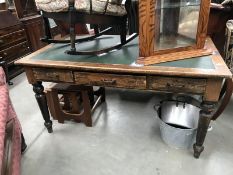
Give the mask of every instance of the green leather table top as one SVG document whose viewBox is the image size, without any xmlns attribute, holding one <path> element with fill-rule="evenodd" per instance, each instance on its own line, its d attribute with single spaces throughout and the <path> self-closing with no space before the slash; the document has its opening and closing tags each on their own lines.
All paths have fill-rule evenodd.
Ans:
<svg viewBox="0 0 233 175">
<path fill-rule="evenodd" d="M 119 50 L 116 50 L 106 54 L 95 56 L 91 56 L 69 55 L 63 52 L 70 49 L 70 45 L 66 44 L 54 44 L 49 48 L 45 51 L 38 54 L 31 59 L 34 60 L 42 60 L 59 61 L 82 62 L 90 63 L 111 64 L 129 65 L 134 66 L 142 66 L 135 63 L 136 60 L 139 56 L 138 40 L 137 38 L 132 41 Z M 176 67 L 183 68 L 188 68 L 211 69 L 215 69 L 214 65 L 210 56 L 202 56 L 204 57 L 199 57 L 182 60 L 163 63 L 152 65 L 150 66 Z M 120 36 L 107 36 L 107 35 L 92 41 L 82 43 L 78 43 L 76 46 L 77 50 L 82 51 L 89 50 L 87 51 L 93 50 L 97 50 L 114 45 L 120 41 Z"/>
</svg>

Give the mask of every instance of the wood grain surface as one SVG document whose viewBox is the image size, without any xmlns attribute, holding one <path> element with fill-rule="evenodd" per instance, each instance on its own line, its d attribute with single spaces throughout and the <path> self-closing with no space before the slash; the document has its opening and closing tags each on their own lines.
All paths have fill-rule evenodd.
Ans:
<svg viewBox="0 0 233 175">
<path fill-rule="evenodd" d="M 140 0 L 139 3 L 139 55 L 142 57 L 146 57 L 152 55 L 154 51 L 154 47 L 155 25 L 155 4 L 156 0 Z"/>
<path fill-rule="evenodd" d="M 206 36 L 207 32 L 209 16 L 210 8 L 210 1 L 212 0 L 201 0 L 200 12 L 199 16 L 199 20 L 197 32 L 197 48 L 200 49 L 204 47 L 205 43 Z"/>
<path fill-rule="evenodd" d="M 149 65 L 151 65 L 166 62 L 180 60 L 185 59 L 198 57 L 203 56 L 210 55 L 214 52 L 210 49 L 199 49 L 195 50 L 192 50 L 176 52 L 159 55 L 156 55 L 148 57 L 139 58 L 137 61 L 138 64 Z"/>
<path fill-rule="evenodd" d="M 204 92 L 205 92 L 206 83 L 206 79 L 202 79 L 186 78 L 178 78 L 178 76 L 175 80 L 174 77 L 155 76 L 149 76 L 147 80 L 148 82 L 149 89 L 153 90 L 162 91 L 172 92 L 181 93 L 188 93 L 201 94 Z"/>
<path fill-rule="evenodd" d="M 138 76 L 126 75 L 108 74 L 103 74 L 90 73 L 80 72 L 76 72 L 74 73 L 75 83 L 78 84 L 82 85 L 99 86 L 117 87 L 126 88 L 131 88 L 142 89 L 146 89 L 146 76 Z"/>
<path fill-rule="evenodd" d="M 181 51 L 191 50 L 202 49 L 204 48 L 207 30 L 208 24 L 209 15 L 210 7 L 210 0 L 201 0 L 199 16 L 197 32 L 196 39 L 196 44 L 185 47 L 172 48 L 163 50 L 155 50 L 156 46 L 155 41 L 158 39 L 160 31 L 160 21 L 161 11 L 162 10 L 154 8 L 158 5 L 160 5 L 160 0 L 140 0 L 139 3 L 139 56 L 142 57 L 147 57 L 164 53 L 171 53 Z M 176 19 L 177 20 L 169 21 L 164 21 L 163 23 L 170 23 L 171 26 L 178 26 L 179 9 L 174 10 L 170 9 L 170 10 L 165 11 L 168 19 L 172 17 Z M 174 1 L 170 2 L 174 4 Z M 159 58 L 163 60 L 163 57 Z"/>
</svg>

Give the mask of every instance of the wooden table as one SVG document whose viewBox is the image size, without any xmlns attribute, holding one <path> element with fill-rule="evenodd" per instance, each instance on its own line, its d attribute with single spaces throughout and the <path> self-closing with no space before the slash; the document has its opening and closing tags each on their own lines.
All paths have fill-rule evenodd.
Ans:
<svg viewBox="0 0 233 175">
<path fill-rule="evenodd" d="M 175 93 L 197 94 L 202 96 L 202 109 L 200 112 L 200 116 L 196 140 L 194 147 L 194 155 L 197 159 L 204 148 L 203 145 L 210 121 L 219 117 L 214 114 L 220 97 L 223 82 L 227 80 L 228 84 L 232 85 L 232 75 L 225 64 L 212 42 L 208 39 L 205 46 L 213 49 L 213 55 L 176 61 L 147 66 L 135 64 L 138 57 L 138 38 L 134 40 L 121 49 L 104 55 L 94 56 L 78 56 L 64 54 L 64 51 L 69 49 L 70 45 L 55 44 L 51 44 L 17 61 L 17 64 L 24 66 L 29 83 L 33 85 L 33 89 L 42 114 L 45 121 L 45 125 L 49 132 L 52 132 L 52 122 L 49 113 L 42 83 L 43 81 L 50 82 L 57 82 L 95 86 L 123 88 L 155 91 Z M 103 36 L 101 40 L 99 39 L 92 41 L 78 44 L 79 50 L 89 50 L 106 47 L 117 42 L 119 37 L 109 36 Z M 221 109 L 218 113 L 220 115 Z"/>
</svg>

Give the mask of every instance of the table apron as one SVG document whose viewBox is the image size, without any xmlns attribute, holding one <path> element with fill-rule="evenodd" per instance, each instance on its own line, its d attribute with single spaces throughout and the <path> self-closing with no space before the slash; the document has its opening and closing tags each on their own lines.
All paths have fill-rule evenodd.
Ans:
<svg viewBox="0 0 233 175">
<path fill-rule="evenodd" d="M 181 93 L 195 94 L 199 94 L 204 96 L 204 100 L 209 101 L 218 101 L 218 97 L 220 92 L 222 80 L 224 80 L 220 78 L 216 79 L 212 78 L 203 78 L 183 77 L 171 76 L 149 75 L 147 74 L 143 75 L 131 74 L 130 72 L 127 74 L 121 74 L 86 72 L 82 72 L 74 70 L 57 69 L 49 68 L 36 68 L 26 67 L 26 71 L 29 82 L 32 84 L 38 81 L 54 82 L 71 83 L 81 85 L 83 85 L 109 87 L 145 90 L 149 90 L 162 92 Z"/>
</svg>

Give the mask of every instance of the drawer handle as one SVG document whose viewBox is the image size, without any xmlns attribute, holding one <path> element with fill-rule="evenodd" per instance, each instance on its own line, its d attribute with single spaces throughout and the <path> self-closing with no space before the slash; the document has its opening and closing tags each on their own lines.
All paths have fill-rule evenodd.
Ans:
<svg viewBox="0 0 233 175">
<path fill-rule="evenodd" d="M 59 75 L 56 73 L 46 73 L 46 76 L 50 79 L 55 79 L 53 78 L 58 79 L 59 79 Z"/>
<path fill-rule="evenodd" d="M 102 79 L 101 81 L 107 84 L 115 85 L 116 84 L 116 80 L 114 79 Z"/>
<path fill-rule="evenodd" d="M 180 85 L 167 83 L 166 87 L 167 86 L 169 88 L 184 88 L 186 86 L 184 85 Z"/>
</svg>

